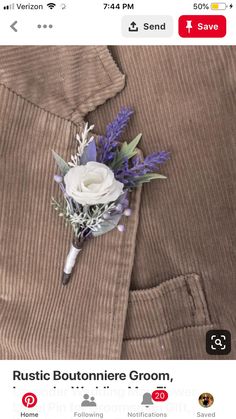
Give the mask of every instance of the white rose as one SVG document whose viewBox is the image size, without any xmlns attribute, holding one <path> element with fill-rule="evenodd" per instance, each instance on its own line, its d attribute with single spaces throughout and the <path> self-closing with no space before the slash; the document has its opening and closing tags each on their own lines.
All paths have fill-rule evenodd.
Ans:
<svg viewBox="0 0 236 419">
<path fill-rule="evenodd" d="M 92 161 L 85 165 L 75 166 L 68 171 L 64 178 L 65 186 L 67 194 L 77 202 L 83 205 L 105 204 L 114 201 L 122 194 L 124 185 L 115 179 L 114 174 L 105 164 Z"/>
</svg>

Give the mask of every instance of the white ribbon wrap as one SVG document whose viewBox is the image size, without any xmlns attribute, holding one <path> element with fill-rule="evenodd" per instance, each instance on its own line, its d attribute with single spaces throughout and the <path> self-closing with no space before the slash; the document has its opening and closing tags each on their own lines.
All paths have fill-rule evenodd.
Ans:
<svg viewBox="0 0 236 419">
<path fill-rule="evenodd" d="M 74 246 L 72 243 L 70 250 L 66 259 L 64 269 L 64 273 L 69 274 L 71 274 L 72 271 L 76 261 L 76 259 L 79 253 L 82 249 L 79 249 L 75 247 Z"/>
</svg>

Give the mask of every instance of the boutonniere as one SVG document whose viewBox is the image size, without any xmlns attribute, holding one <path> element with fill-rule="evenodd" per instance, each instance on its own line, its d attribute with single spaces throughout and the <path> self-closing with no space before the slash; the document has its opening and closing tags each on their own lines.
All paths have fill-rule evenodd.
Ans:
<svg viewBox="0 0 236 419">
<path fill-rule="evenodd" d="M 53 150 L 53 154 L 61 174 L 55 174 L 54 179 L 61 189 L 63 196 L 63 202 L 58 202 L 52 197 L 52 204 L 59 215 L 65 219 L 66 225 L 71 225 L 73 232 L 73 238 L 70 250 L 66 259 L 62 280 L 63 286 L 69 282 L 78 254 L 81 252 L 84 242 L 90 238 L 99 236 L 107 233 L 115 228 L 120 232 L 124 232 L 125 228 L 121 221 L 123 216 L 131 216 L 131 210 L 129 206 L 129 196 L 133 189 L 138 187 L 142 184 L 155 179 L 166 179 L 163 175 L 157 173 L 160 164 L 164 163 L 169 157 L 169 153 L 164 151 L 153 153 L 142 159 L 137 147 L 142 135 L 140 134 L 130 142 L 121 142 L 121 136 L 133 113 L 130 109 L 122 108 L 114 121 L 107 126 L 105 135 L 98 137 L 96 142 L 91 133 L 94 127 L 86 125 L 81 135 L 76 136 L 78 145 L 76 154 L 71 156 L 71 161 L 66 162 Z"/>
</svg>

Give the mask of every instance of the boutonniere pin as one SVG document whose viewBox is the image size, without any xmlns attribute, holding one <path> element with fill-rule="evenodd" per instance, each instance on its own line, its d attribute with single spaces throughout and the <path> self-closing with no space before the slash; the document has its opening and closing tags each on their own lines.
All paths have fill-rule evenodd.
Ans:
<svg viewBox="0 0 236 419">
<path fill-rule="evenodd" d="M 62 285 L 68 284 L 78 255 L 82 250 L 84 242 L 90 238 L 99 236 L 107 233 L 115 228 L 120 232 L 124 232 L 125 228 L 121 221 L 122 216 L 131 216 L 129 205 L 129 196 L 133 189 L 138 187 L 142 184 L 155 179 L 166 179 L 163 175 L 157 173 L 160 164 L 164 163 L 169 157 L 169 153 L 164 151 L 153 153 L 142 159 L 137 147 L 142 135 L 140 134 L 130 142 L 121 142 L 121 136 L 133 113 L 132 109 L 122 108 L 114 121 L 107 126 L 105 135 L 98 137 L 96 142 L 91 133 L 94 127 L 86 125 L 82 134 L 76 136 L 78 146 L 76 154 L 71 156 L 71 160 L 67 163 L 53 150 L 53 154 L 61 174 L 55 174 L 54 179 L 61 189 L 63 196 L 63 202 L 58 202 L 52 197 L 52 204 L 59 215 L 65 219 L 66 225 L 70 224 L 73 230 L 73 238 L 70 250 L 66 259 L 62 279 Z"/>
</svg>

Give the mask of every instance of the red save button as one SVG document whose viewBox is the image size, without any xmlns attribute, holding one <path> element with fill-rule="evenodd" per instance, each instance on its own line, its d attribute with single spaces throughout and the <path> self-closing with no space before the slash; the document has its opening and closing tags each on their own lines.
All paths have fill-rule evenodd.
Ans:
<svg viewBox="0 0 236 419">
<path fill-rule="evenodd" d="M 184 15 L 179 17 L 179 36 L 186 38 L 223 38 L 226 34 L 226 20 L 225 16 L 219 15 L 218 16 L 212 15 Z"/>
</svg>

